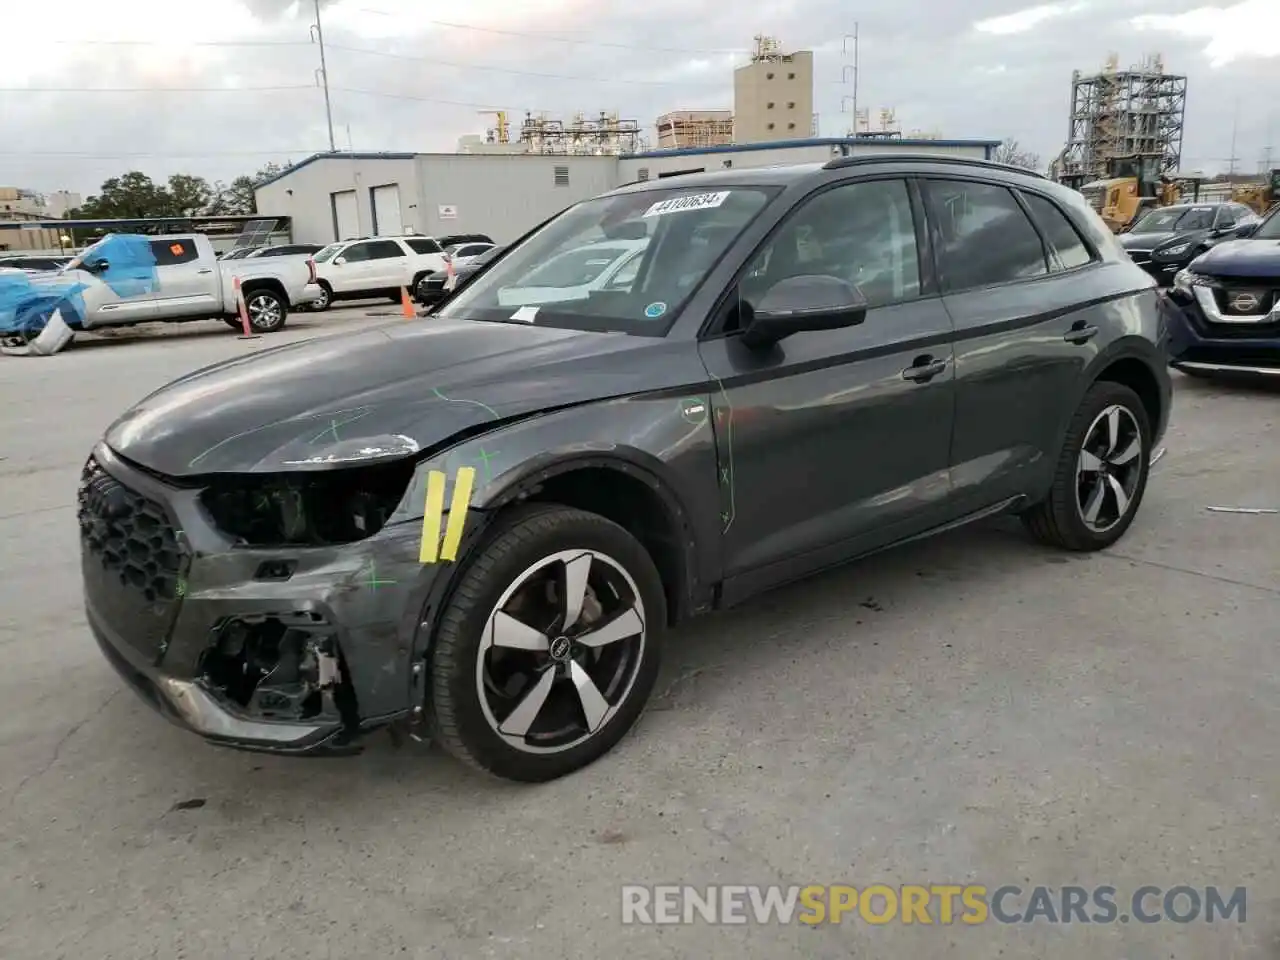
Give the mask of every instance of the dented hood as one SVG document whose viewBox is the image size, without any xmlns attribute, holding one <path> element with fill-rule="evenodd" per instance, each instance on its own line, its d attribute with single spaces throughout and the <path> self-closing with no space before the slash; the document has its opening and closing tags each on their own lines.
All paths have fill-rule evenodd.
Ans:
<svg viewBox="0 0 1280 960">
<path fill-rule="evenodd" d="M 681 365 L 641 362 L 637 354 L 668 351 L 672 345 L 658 339 L 513 324 L 435 319 L 290 344 L 195 371 L 150 394 L 109 427 L 104 440 L 114 451 L 141 466 L 170 477 L 188 477 L 208 474 L 327 469 L 382 455 L 406 455 L 438 445 L 461 431 L 561 406 L 664 386 L 661 371 Z"/>
</svg>

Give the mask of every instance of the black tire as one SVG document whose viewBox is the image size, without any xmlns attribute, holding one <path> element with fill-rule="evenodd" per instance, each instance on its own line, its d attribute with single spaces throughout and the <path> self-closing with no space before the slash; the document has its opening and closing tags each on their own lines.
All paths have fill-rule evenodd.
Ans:
<svg viewBox="0 0 1280 960">
<path fill-rule="evenodd" d="M 333 292 L 331 286 L 323 280 L 318 282 L 323 294 L 322 298 L 311 302 L 308 306 L 307 309 L 313 312 L 323 312 L 328 310 L 332 307 L 333 301 Z"/>
<path fill-rule="evenodd" d="M 1135 392 L 1122 384 L 1100 380 L 1089 388 L 1070 423 L 1055 471 L 1052 486 L 1046 499 L 1024 513 L 1022 519 L 1033 536 L 1042 543 L 1068 550 L 1083 552 L 1101 550 L 1117 542 L 1128 529 L 1140 508 L 1148 478 L 1152 445 L 1152 430 L 1146 409 Z M 1089 432 L 1103 412 L 1113 407 L 1123 408 L 1136 426 L 1140 447 L 1137 454 L 1136 480 L 1122 516 L 1104 530 L 1095 529 L 1086 522 L 1080 500 L 1080 480 L 1077 469 Z"/>
<path fill-rule="evenodd" d="M 658 673 L 661 643 L 666 623 L 666 605 L 661 579 L 646 549 L 622 527 L 598 515 L 554 504 L 516 509 L 489 534 L 462 571 L 441 617 L 431 654 L 430 711 L 434 735 L 451 755 L 476 768 L 502 778 L 523 782 L 546 782 L 580 769 L 609 751 L 637 721 L 651 692 Z M 528 569 L 556 553 L 581 549 L 603 553 L 627 572 L 644 607 L 642 641 L 628 680 L 615 704 L 616 712 L 584 740 L 553 753 L 530 753 L 509 744 L 491 725 L 477 687 L 482 634 L 503 593 Z"/>
<path fill-rule="evenodd" d="M 289 308 L 287 300 L 279 293 L 268 287 L 257 287 L 243 293 L 245 308 L 248 313 L 251 333 L 263 334 L 276 332 L 283 328 L 287 320 Z"/>
<path fill-rule="evenodd" d="M 234 330 L 243 334 L 243 322 L 237 317 L 223 317 L 221 320 Z"/>
</svg>

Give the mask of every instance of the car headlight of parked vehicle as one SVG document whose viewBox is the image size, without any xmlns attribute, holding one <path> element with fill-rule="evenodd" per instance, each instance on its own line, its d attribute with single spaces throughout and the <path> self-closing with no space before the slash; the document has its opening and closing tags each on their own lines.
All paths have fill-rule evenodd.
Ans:
<svg viewBox="0 0 1280 960">
<path fill-rule="evenodd" d="M 1190 249 L 1192 244 L 1189 242 L 1182 242 L 1158 250 L 1153 253 L 1153 257 L 1157 257 L 1163 259 L 1178 257 L 1183 255 Z"/>
</svg>

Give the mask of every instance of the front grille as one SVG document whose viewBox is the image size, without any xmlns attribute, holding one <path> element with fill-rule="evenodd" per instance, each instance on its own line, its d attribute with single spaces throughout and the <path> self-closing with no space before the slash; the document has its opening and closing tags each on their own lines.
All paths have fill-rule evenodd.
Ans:
<svg viewBox="0 0 1280 960">
<path fill-rule="evenodd" d="M 161 656 L 181 600 L 187 556 L 178 541 L 177 532 L 164 507 L 122 484 L 91 457 L 83 469 L 78 494 L 78 515 L 82 553 L 82 568 L 86 598 L 110 629 L 140 652 L 153 657 Z"/>
<path fill-rule="evenodd" d="M 1257 280 L 1251 279 L 1247 281 L 1229 280 L 1218 280 L 1215 284 L 1213 290 L 1216 303 L 1224 315 L 1232 316 L 1249 315 L 1265 315 L 1273 309 L 1280 294 L 1280 281 Z"/>
</svg>

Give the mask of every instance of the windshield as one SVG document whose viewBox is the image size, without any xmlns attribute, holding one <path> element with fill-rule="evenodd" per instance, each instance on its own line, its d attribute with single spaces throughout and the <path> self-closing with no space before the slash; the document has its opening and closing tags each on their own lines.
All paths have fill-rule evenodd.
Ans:
<svg viewBox="0 0 1280 960">
<path fill-rule="evenodd" d="M 437 313 L 440 317 L 500 322 L 526 322 L 549 326 L 663 337 L 683 305 L 740 234 L 777 193 L 777 188 L 729 187 L 718 190 L 683 187 L 605 196 L 575 205 L 545 225 L 464 288 Z"/>
<path fill-rule="evenodd" d="M 1157 210 L 1149 213 L 1132 228 L 1131 233 L 1185 232 L 1212 228 L 1215 210 L 1211 207 L 1182 207 Z"/>
<path fill-rule="evenodd" d="M 313 259 L 317 262 L 328 262 L 344 244 L 339 243 L 335 243 L 326 246 L 314 254 Z"/>
</svg>

